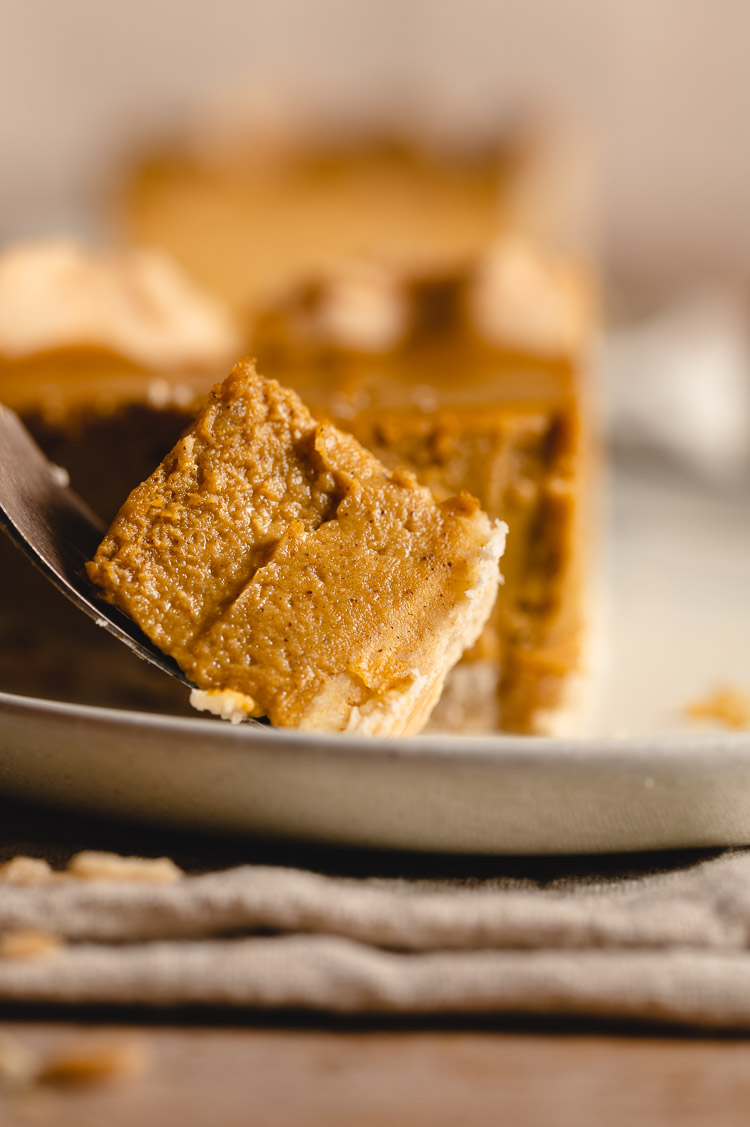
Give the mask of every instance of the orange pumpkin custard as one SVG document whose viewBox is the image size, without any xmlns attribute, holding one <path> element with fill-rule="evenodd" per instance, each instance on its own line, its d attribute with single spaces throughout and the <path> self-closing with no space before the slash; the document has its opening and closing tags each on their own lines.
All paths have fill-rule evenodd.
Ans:
<svg viewBox="0 0 750 1127">
<path fill-rule="evenodd" d="M 435 725 L 456 730 L 550 731 L 568 718 L 573 686 L 581 670 L 586 618 L 584 597 L 592 466 L 587 360 L 593 332 L 592 293 L 586 272 L 519 239 L 504 239 L 484 259 L 465 269 L 419 274 L 369 262 L 352 263 L 300 287 L 260 312 L 253 326 L 251 348 L 262 367 L 299 392 L 316 413 L 352 434 L 389 467 L 408 466 L 439 500 L 466 489 L 490 516 L 507 520 L 511 532 L 503 567 L 505 582 L 481 639 L 451 676 L 435 716 Z"/>
<path fill-rule="evenodd" d="M 195 422 L 152 475 L 132 492 L 86 570 L 108 601 L 130 615 L 163 651 L 173 656 L 196 687 L 193 704 L 232 718 L 266 715 L 275 725 L 399 736 L 420 730 L 438 699 L 446 673 L 481 632 L 495 600 L 505 526 L 489 519 L 467 493 L 438 502 L 407 470 L 389 471 L 356 441 L 333 426 L 316 422 L 297 395 L 242 363 L 213 391 Z"/>
</svg>

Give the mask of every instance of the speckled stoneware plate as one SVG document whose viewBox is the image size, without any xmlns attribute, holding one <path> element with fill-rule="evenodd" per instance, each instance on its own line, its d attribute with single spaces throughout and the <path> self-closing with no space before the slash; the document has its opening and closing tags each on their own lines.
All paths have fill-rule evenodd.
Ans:
<svg viewBox="0 0 750 1127">
<path fill-rule="evenodd" d="M 96 813 L 225 832 L 279 835 L 352 846 L 490 853 L 594 852 L 750 843 L 750 732 L 698 731 L 683 718 L 686 705 L 724 684 L 750 693 L 750 501 L 743 496 L 719 497 L 682 483 L 619 475 L 614 480 L 609 514 L 608 610 L 598 662 L 605 660 L 588 736 L 571 740 L 427 735 L 399 741 L 317 736 L 284 731 L 65 704 L 0 694 L 0 790 L 7 794 Z"/>
</svg>

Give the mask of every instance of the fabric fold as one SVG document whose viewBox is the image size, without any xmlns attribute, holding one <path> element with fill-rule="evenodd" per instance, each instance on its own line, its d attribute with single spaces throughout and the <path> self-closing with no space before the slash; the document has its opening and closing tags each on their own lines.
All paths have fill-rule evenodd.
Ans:
<svg viewBox="0 0 750 1127">
<path fill-rule="evenodd" d="M 641 951 L 498 951 L 395 953 L 328 936 L 286 936 L 217 941 L 150 943 L 118 947 L 82 944 L 61 952 L 55 959 L 11 966 L 0 961 L 0 997 L 13 1001 L 144 1005 L 159 1007 L 210 1005 L 272 1010 L 301 1009 L 348 1015 L 420 1014 L 425 1015 L 548 1015 L 640 1020 L 718 1029 L 750 1029 L 750 954 L 691 950 Z"/>
<path fill-rule="evenodd" d="M 556 888 L 494 889 L 491 881 L 470 888 L 448 882 L 370 881 L 326 876 L 301 870 L 269 866 L 245 866 L 187 878 L 169 886 L 109 881 L 65 881 L 41 887 L 0 886 L 0 930 L 41 929 L 73 941 L 123 942 L 211 937 L 265 931 L 335 935 L 379 947 L 408 950 L 451 950 L 491 948 L 672 947 L 745 948 L 750 924 L 750 854 L 736 852 L 661 877 L 598 888 L 573 884 Z"/>
<path fill-rule="evenodd" d="M 42 872 L 43 884 L 0 883 L 0 999 L 7 1002 L 92 1003 L 162 1006 L 225 1006 L 269 1010 L 309 1010 L 341 1014 L 548 1015 L 633 1019 L 709 1028 L 750 1029 L 750 852 L 737 849 L 678 869 L 627 878 L 534 880 L 340 877 L 272 864 L 244 864 L 158 884 L 126 879 L 83 879 L 70 869 L 65 876 Z"/>
</svg>

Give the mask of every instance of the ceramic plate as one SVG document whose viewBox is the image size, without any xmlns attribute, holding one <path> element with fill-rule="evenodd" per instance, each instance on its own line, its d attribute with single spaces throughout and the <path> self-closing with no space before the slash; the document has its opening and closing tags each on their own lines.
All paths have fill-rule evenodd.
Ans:
<svg viewBox="0 0 750 1127">
<path fill-rule="evenodd" d="M 605 661 L 588 736 L 570 740 L 426 735 L 397 741 L 321 736 L 267 729 L 58 703 L 0 694 L 0 788 L 6 794 L 103 814 L 225 832 L 275 835 L 354 846 L 489 853 L 593 852 L 750 843 L 750 733 L 698 732 L 684 718 L 686 704 L 723 685 L 750 692 L 750 503 L 742 497 L 719 497 L 686 484 L 620 475 L 614 479 L 610 509 L 607 618 L 597 662 Z"/>
</svg>

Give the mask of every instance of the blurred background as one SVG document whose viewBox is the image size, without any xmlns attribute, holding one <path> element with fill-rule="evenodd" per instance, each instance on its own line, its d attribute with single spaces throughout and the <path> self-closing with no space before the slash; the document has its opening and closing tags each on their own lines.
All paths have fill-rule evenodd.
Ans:
<svg viewBox="0 0 750 1127">
<path fill-rule="evenodd" d="M 0 106 L 0 241 L 66 232 L 105 240 L 114 233 L 112 200 L 143 154 L 186 136 L 219 143 L 251 120 L 277 126 L 286 114 L 354 123 L 372 117 L 468 145 L 532 123 L 563 141 L 564 156 L 548 179 L 567 242 L 598 259 L 609 321 L 621 330 L 607 337 L 604 372 L 610 386 L 612 436 L 617 443 L 661 449 L 711 478 L 744 480 L 750 463 L 750 388 L 746 317 L 750 265 L 750 149 L 744 144 L 750 85 L 746 46 L 750 39 L 750 6 L 738 0 L 713 4 L 680 0 L 290 0 L 132 0 L 126 5 L 90 0 L 1 0 L 0 67 L 5 95 Z M 658 384 L 660 417 L 642 401 Z"/>
<path fill-rule="evenodd" d="M 750 152 L 744 142 L 750 82 L 746 56 L 750 33 L 750 6 L 738 0 L 710 4 L 702 0 L 453 0 L 283 0 L 263 4 L 249 0 L 132 0 L 126 5 L 97 0 L 2 0 L 0 135 L 3 155 L 0 188 L 0 233 L 5 239 L 75 224 L 89 230 L 93 219 L 88 205 L 127 151 L 222 103 L 237 106 L 250 94 L 292 91 L 323 106 L 349 110 L 418 107 L 429 121 L 481 131 L 523 114 L 554 113 L 575 122 L 589 140 L 600 175 L 602 253 L 612 276 L 659 292 L 716 277 L 745 283 L 750 273 L 750 240 L 746 215 L 750 205 Z"/>
</svg>

